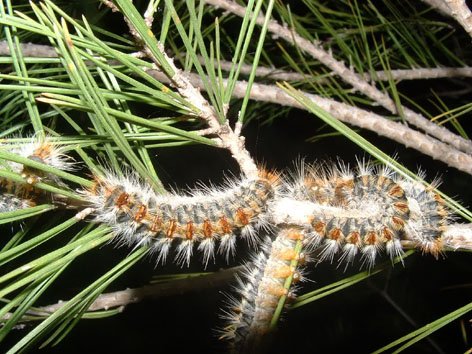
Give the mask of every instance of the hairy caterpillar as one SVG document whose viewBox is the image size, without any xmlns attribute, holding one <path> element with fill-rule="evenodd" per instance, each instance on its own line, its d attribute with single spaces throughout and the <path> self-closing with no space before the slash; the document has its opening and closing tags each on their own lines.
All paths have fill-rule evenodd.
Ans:
<svg viewBox="0 0 472 354">
<path fill-rule="evenodd" d="M 312 213 L 304 224 L 298 225 L 280 224 L 274 241 L 266 240 L 262 250 L 253 257 L 253 267 L 247 267 L 243 275 L 246 281 L 238 280 L 237 290 L 239 298 L 230 297 L 229 308 L 224 317 L 229 323 L 221 337 L 230 339 L 230 351 L 237 353 L 248 353 L 257 352 L 264 343 L 264 336 L 269 332 L 269 326 L 280 298 L 290 290 L 283 287 L 286 278 L 298 270 L 288 267 L 289 262 L 299 256 L 295 251 L 295 240 L 303 240 L 304 253 L 319 251 L 319 262 L 327 259 L 332 261 L 335 254 L 341 251 L 340 262 L 352 263 L 358 253 L 369 268 L 373 266 L 379 252 L 384 248 L 389 256 L 393 258 L 403 253 L 401 240 L 407 238 L 413 241 L 423 252 L 430 253 L 437 257 L 443 246 L 441 239 L 446 226 L 452 217 L 440 196 L 433 191 L 434 187 L 426 187 L 417 181 L 411 181 L 400 178 L 386 167 L 374 168 L 364 163 L 359 163 L 357 174 L 344 167 L 333 167 L 328 170 L 311 165 L 303 165 L 285 181 L 284 197 L 310 203 Z M 291 210 L 295 215 L 299 211 Z"/>
<path fill-rule="evenodd" d="M 320 260 L 333 260 L 334 255 L 341 251 L 340 261 L 352 262 L 360 251 L 365 262 L 370 267 L 374 265 L 378 252 L 384 249 L 391 258 L 402 254 L 401 239 L 407 238 L 415 241 L 422 250 L 437 257 L 442 248 L 441 237 L 446 225 L 452 217 L 441 198 L 434 190 L 438 183 L 436 182 L 430 187 L 426 187 L 418 181 L 403 180 L 385 166 L 374 168 L 365 163 L 360 163 L 357 172 L 353 172 L 343 167 L 333 167 L 327 171 L 313 166 L 303 166 L 301 175 L 289 187 L 291 196 L 299 200 L 306 200 L 316 204 L 308 227 L 311 229 L 310 246 L 321 249 Z"/>
<path fill-rule="evenodd" d="M 239 277 L 236 289 L 241 298 L 229 297 L 229 310 L 222 316 L 228 323 L 220 338 L 230 340 L 230 352 L 235 353 L 257 353 L 265 343 L 265 336 L 268 332 L 275 311 L 282 297 L 293 297 L 296 289 L 291 285 L 291 290 L 285 289 L 285 284 L 288 278 L 292 277 L 291 282 L 295 283 L 302 278 L 300 264 L 304 264 L 305 254 L 296 248 L 297 241 L 304 241 L 304 231 L 298 227 L 284 226 L 279 229 L 273 242 L 268 236 L 264 241 L 261 251 L 252 257 L 252 265 L 246 267 L 243 273 L 243 280 Z M 297 261 L 296 266 L 292 266 L 292 261 Z"/>
<path fill-rule="evenodd" d="M 75 162 L 70 156 L 64 153 L 64 148 L 54 143 L 49 136 L 43 137 L 38 135 L 34 135 L 23 142 L 3 144 L 6 150 L 10 152 L 18 155 L 46 165 L 62 171 L 73 171 L 75 168 Z M 34 184 L 43 180 L 50 181 L 59 184 L 59 179 L 54 175 L 34 168 L 9 161 L 8 163 L 14 172 L 18 173 L 26 180 L 28 184 Z"/>
<path fill-rule="evenodd" d="M 32 207 L 36 205 L 36 201 L 39 197 L 43 196 L 43 191 L 39 189 L 32 186 L 20 183 L 4 178 L 0 178 L 0 212 L 7 212 L 25 208 Z"/>
<path fill-rule="evenodd" d="M 284 285 L 289 277 L 300 277 L 300 266 L 292 267 L 292 262 L 304 258 L 303 253 L 318 251 L 318 261 L 332 260 L 337 253 L 341 253 L 340 260 L 352 263 L 358 254 L 369 267 L 373 266 L 380 251 L 385 249 L 390 258 L 403 253 L 401 239 L 413 240 L 424 252 L 438 256 L 442 249 L 442 236 L 451 216 L 438 194 L 416 181 L 402 179 L 385 167 L 373 168 L 361 163 L 356 173 L 342 167 L 326 169 L 306 164 L 293 173 L 275 179 L 263 171 L 257 179 L 242 178 L 219 188 L 203 188 L 186 195 L 178 194 L 156 195 L 148 185 L 130 172 L 123 178 L 109 172 L 102 177 L 96 177 L 94 187 L 81 192 L 88 204 L 93 208 L 96 222 L 112 226 L 118 243 L 134 246 L 149 246 L 157 254 L 158 262 L 165 262 L 171 249 L 176 250 L 175 263 L 188 265 L 196 247 L 200 251 L 205 265 L 213 258 L 216 250 L 228 257 L 235 252 L 235 240 L 240 233 L 253 247 L 262 243 L 261 251 L 253 257 L 253 265 L 248 265 L 238 288 L 239 295 L 231 300 L 226 317 L 229 323 L 221 337 L 229 339 L 233 352 L 250 352 L 257 349 L 263 342 L 279 300 L 295 292 Z M 55 177 L 11 163 L 12 168 L 26 177 L 29 184 L 18 184 L 7 179 L 1 180 L 2 194 L 0 210 L 9 211 L 34 205 L 35 183 L 41 180 L 53 180 Z M 32 147 L 10 150 L 43 163 L 55 164 L 55 168 L 70 169 L 69 158 L 58 149 L 53 149 L 36 142 Z M 308 217 L 301 223 L 278 222 L 277 214 L 283 199 L 299 201 L 301 206 L 310 205 Z M 271 236 L 262 241 L 257 238 L 257 232 L 263 227 Z M 295 250 L 298 241 L 303 241 L 303 251 Z M 300 212 L 286 207 L 284 213 L 292 214 Z"/>
<path fill-rule="evenodd" d="M 157 195 L 147 186 L 131 175 L 124 178 L 118 178 L 109 173 L 103 178 L 99 178 L 93 188 L 84 192 L 95 211 L 96 221 L 112 226 L 120 243 L 131 245 L 149 245 L 158 255 L 158 261 L 165 262 L 172 245 L 177 244 L 175 261 L 180 264 L 189 264 L 193 251 L 194 244 L 198 244 L 198 250 L 203 252 L 203 261 L 205 265 L 214 256 L 215 246 L 219 241 L 218 253 L 225 254 L 226 258 L 235 253 L 236 233 L 240 232 L 241 236 L 254 245 L 258 242 L 255 230 L 267 224 L 265 214 L 269 211 L 271 202 L 276 192 L 274 183 L 265 177 L 261 171 L 261 178 L 252 180 L 229 181 L 225 187 L 214 190 L 207 188 L 193 192 L 188 196 L 175 194 Z"/>
<path fill-rule="evenodd" d="M 34 186 L 37 182 L 45 181 L 63 185 L 59 178 L 53 174 L 34 168 L 11 161 L 7 161 L 5 167 L 18 174 L 27 181 L 24 183 L 11 180 L 4 177 L 0 178 L 0 191 L 1 195 L 0 208 L 0 212 L 9 211 L 31 207 L 43 202 L 51 202 L 54 197 L 49 193 L 41 189 Z M 74 170 L 74 163 L 72 159 L 62 151 L 64 150 L 52 142 L 49 137 L 40 137 L 35 135 L 19 143 L 6 143 L 2 143 L 1 147 L 8 152 L 36 161 L 60 170 L 69 171 Z"/>
</svg>

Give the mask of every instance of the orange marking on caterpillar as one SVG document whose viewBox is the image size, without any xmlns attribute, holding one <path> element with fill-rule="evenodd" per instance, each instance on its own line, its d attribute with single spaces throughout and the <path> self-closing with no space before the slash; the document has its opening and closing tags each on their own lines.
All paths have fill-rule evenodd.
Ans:
<svg viewBox="0 0 472 354">
<path fill-rule="evenodd" d="M 404 195 L 404 191 L 398 184 L 394 184 L 396 185 L 392 186 L 388 192 L 389 195 L 393 197 L 400 198 L 402 198 Z"/>
<path fill-rule="evenodd" d="M 173 238 L 175 230 L 176 230 L 177 225 L 174 219 L 171 219 L 169 225 L 169 226 L 166 232 L 166 237 L 171 238 Z"/>
<path fill-rule="evenodd" d="M 287 249 L 283 250 L 275 252 L 275 257 L 279 259 L 279 260 L 286 261 L 296 260 L 298 258 L 297 253 L 295 250 L 291 249 Z"/>
<path fill-rule="evenodd" d="M 380 175 L 379 177 L 378 175 L 377 182 L 377 186 L 378 188 L 376 189 L 380 190 L 383 189 L 383 185 L 386 180 L 386 177 L 382 175 Z"/>
<path fill-rule="evenodd" d="M 399 231 L 403 229 L 405 224 L 405 220 L 399 217 L 393 216 L 391 219 L 393 223 L 394 228 Z"/>
<path fill-rule="evenodd" d="M 232 232 L 231 229 L 230 225 L 226 217 L 225 216 L 221 216 L 223 217 L 220 217 L 219 223 L 221 227 L 224 234 L 230 234 Z"/>
<path fill-rule="evenodd" d="M 125 193 L 122 193 L 119 197 L 117 201 L 116 200 L 116 205 L 120 210 L 129 203 L 129 194 Z"/>
<path fill-rule="evenodd" d="M 404 202 L 396 202 L 392 204 L 394 205 L 394 207 L 402 214 L 407 214 L 409 212 L 409 208 L 408 203 Z"/>
<path fill-rule="evenodd" d="M 291 229 L 286 233 L 286 237 L 291 240 L 303 240 L 304 236 L 299 230 L 295 229 Z"/>
<path fill-rule="evenodd" d="M 393 231 L 388 228 L 383 228 L 382 233 L 383 237 L 385 241 L 390 241 L 394 238 L 394 234 Z"/>
<path fill-rule="evenodd" d="M 145 205 L 141 205 L 139 208 L 139 209 L 134 218 L 135 221 L 137 222 L 141 222 L 145 216 L 147 211 L 147 206 Z"/>
<path fill-rule="evenodd" d="M 268 293 L 279 298 L 287 294 L 288 291 L 282 286 L 272 285 L 268 285 L 266 288 L 267 293 Z"/>
<path fill-rule="evenodd" d="M 315 231 L 322 236 L 324 236 L 326 232 L 326 224 L 320 221 L 317 221 L 313 226 Z"/>
<path fill-rule="evenodd" d="M 212 229 L 211 222 L 210 222 L 206 219 L 205 219 L 203 224 L 203 228 L 204 236 L 207 238 L 211 238 L 212 236 Z"/>
<path fill-rule="evenodd" d="M 434 197 L 437 202 L 441 204 L 445 204 L 444 200 L 443 199 L 438 193 L 434 193 Z"/>
<path fill-rule="evenodd" d="M 359 232 L 358 231 L 354 231 L 350 233 L 349 234 L 346 238 L 346 242 L 353 244 L 359 244 L 360 242 L 361 237 Z"/>
<path fill-rule="evenodd" d="M 426 252 L 431 254 L 437 259 L 439 258 L 439 254 L 441 254 L 443 250 L 442 239 L 442 237 L 439 238 L 434 240 L 432 243 L 425 247 L 423 247 L 423 252 Z"/>
<path fill-rule="evenodd" d="M 186 234 L 185 233 L 187 241 L 188 240 L 192 240 L 193 238 L 194 232 L 194 228 L 193 223 L 190 219 L 187 223 Z"/>
<path fill-rule="evenodd" d="M 243 209 L 242 208 L 238 208 L 237 211 L 237 217 L 239 221 L 242 225 L 247 225 L 249 224 L 249 220 L 247 215 Z"/>
<path fill-rule="evenodd" d="M 275 268 L 272 272 L 272 276 L 276 278 L 286 278 L 293 274 L 294 270 L 292 267 L 285 265 L 279 265 L 279 266 Z"/>
<path fill-rule="evenodd" d="M 279 185 L 280 183 L 280 174 L 275 171 L 272 171 L 264 169 L 259 169 L 258 174 L 258 175 L 260 178 L 265 179 L 269 181 L 271 185 Z"/>
<path fill-rule="evenodd" d="M 32 156 L 36 156 L 40 158 L 41 160 L 45 160 L 47 157 L 51 155 L 54 150 L 53 146 L 50 144 L 43 143 L 36 149 L 32 155 Z"/>
<path fill-rule="evenodd" d="M 374 231 L 369 231 L 367 235 L 364 238 L 364 243 L 368 245 L 374 245 L 377 241 L 377 233 Z"/>
<path fill-rule="evenodd" d="M 335 228 L 337 229 L 330 230 L 328 233 L 327 237 L 330 239 L 338 241 L 342 240 L 342 239 L 344 236 L 340 228 Z"/>
<path fill-rule="evenodd" d="M 162 221 L 160 217 L 161 216 L 156 215 L 154 218 L 153 222 L 150 229 L 151 231 L 156 233 L 161 230 L 161 227 Z"/>
</svg>

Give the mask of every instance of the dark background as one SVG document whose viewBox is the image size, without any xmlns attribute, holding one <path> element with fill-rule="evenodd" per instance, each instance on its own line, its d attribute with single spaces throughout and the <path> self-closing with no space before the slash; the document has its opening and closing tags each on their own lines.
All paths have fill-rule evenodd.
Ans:
<svg viewBox="0 0 472 354">
<path fill-rule="evenodd" d="M 371 352 L 416 329 L 405 317 L 407 316 L 420 327 L 470 302 L 471 296 L 471 268 L 470 253 L 450 252 L 438 259 L 418 253 L 406 259 L 404 265 L 395 265 L 390 271 L 384 272 L 354 286 L 285 314 L 273 341 L 270 353 L 296 353 Z M 65 340 L 56 347 L 42 349 L 43 353 L 82 353 L 86 352 L 133 353 L 217 353 L 224 352 L 224 343 L 217 340 L 215 330 L 225 323 L 219 319 L 224 299 L 222 292 L 232 293 L 229 283 L 228 286 L 166 297 L 127 306 L 124 312 L 111 318 L 81 321 Z M 292 168 L 294 160 L 302 156 L 309 162 L 340 159 L 355 166 L 356 156 L 366 156 L 362 150 L 340 135 L 312 143 L 305 141 L 321 130 L 329 132 L 317 118 L 303 111 L 293 110 L 288 114 L 266 125 L 267 116 L 256 117 L 244 128 L 248 149 L 258 162 L 264 163 L 270 168 L 283 169 Z M 235 163 L 228 152 L 204 146 L 189 146 L 179 148 L 157 149 L 152 153 L 158 174 L 168 187 L 184 189 L 198 181 L 220 183 L 228 173 L 238 174 Z M 426 171 L 428 181 L 439 175 L 443 181 L 440 189 L 469 207 L 472 200 L 471 177 L 417 152 L 367 131 L 359 130 L 361 135 L 413 171 L 420 167 Z M 70 298 L 104 273 L 128 254 L 129 250 L 106 245 L 90 252 L 71 266 L 41 299 L 41 306 Z M 404 352 L 407 353 L 462 353 L 471 346 L 470 315 L 448 325 Z M 152 275 L 204 271 L 199 261 L 194 259 L 189 270 L 170 265 L 155 267 L 154 259 L 145 259 L 111 285 L 107 292 L 142 286 L 148 283 Z M 356 264 L 344 271 L 335 264 L 324 263 L 317 266 L 308 266 L 308 282 L 304 283 L 300 294 L 323 286 L 357 272 L 360 265 Z M 436 80 L 427 82 L 427 89 L 423 82 L 399 84 L 399 90 L 416 97 L 417 102 L 427 104 L 429 87 L 452 91 L 471 83 L 464 80 L 448 81 Z M 249 258 L 243 245 L 235 258 L 228 266 L 219 257 L 216 264 L 209 265 L 207 272 L 240 264 Z M 32 328 L 28 326 L 24 329 L 13 331 L 0 347 L 9 348 Z M 460 104 L 460 97 L 449 97 L 451 108 Z M 89 13 L 95 8 L 85 2 L 81 6 Z M 460 325 L 464 326 L 469 342 L 464 341 Z"/>
</svg>

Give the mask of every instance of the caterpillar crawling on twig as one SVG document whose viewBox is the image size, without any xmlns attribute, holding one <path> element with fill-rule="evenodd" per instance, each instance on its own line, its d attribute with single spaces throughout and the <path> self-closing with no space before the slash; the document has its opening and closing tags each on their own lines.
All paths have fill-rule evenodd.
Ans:
<svg viewBox="0 0 472 354">
<path fill-rule="evenodd" d="M 261 177 L 253 180 L 243 178 L 237 181 L 229 179 L 226 186 L 214 189 L 208 188 L 190 192 L 189 195 L 175 194 L 157 195 L 150 187 L 138 181 L 136 177 L 129 175 L 123 178 L 117 177 L 109 173 L 104 178 L 98 178 L 94 187 L 84 192 L 86 198 L 95 210 L 95 221 L 112 226 L 119 243 L 138 246 L 143 245 L 150 246 L 157 255 L 158 261 L 165 262 L 172 246 L 177 244 L 175 262 L 189 265 L 193 252 L 194 245 L 198 244 L 198 250 L 203 252 L 203 263 L 207 264 L 214 256 L 216 244 L 219 243 L 218 253 L 225 255 L 226 259 L 235 252 L 236 235 L 240 234 L 254 246 L 258 243 L 256 230 L 267 225 L 267 215 L 276 192 L 276 184 L 268 178 L 266 172 L 261 172 Z"/>
<path fill-rule="evenodd" d="M 374 167 L 361 162 L 354 172 L 343 166 L 326 168 L 321 165 L 301 165 L 293 172 L 282 175 L 261 170 L 258 177 L 233 179 L 221 187 L 203 187 L 185 194 L 179 193 L 157 194 L 133 173 L 126 173 L 123 178 L 109 171 L 95 179 L 93 187 L 79 191 L 93 214 L 95 222 L 111 226 L 117 243 L 135 247 L 148 246 L 157 254 L 157 262 L 165 262 L 172 248 L 176 253 L 174 261 L 181 265 L 189 265 L 196 248 L 200 251 L 205 265 L 218 253 L 228 258 L 235 253 L 236 240 L 239 235 L 248 241 L 253 250 L 259 247 L 238 283 L 238 297 L 230 297 L 229 307 L 224 316 L 228 323 L 220 337 L 229 340 L 232 352 L 254 352 L 264 341 L 265 335 L 269 333 L 275 312 L 290 298 L 296 296 L 292 281 L 302 279 L 304 260 L 333 261 L 335 255 L 340 254 L 339 261 L 350 264 L 360 256 L 363 264 L 372 267 L 383 250 L 392 258 L 403 254 L 402 240 L 410 240 L 425 253 L 438 257 L 444 248 L 443 235 L 453 216 L 434 189 L 439 183 L 435 182 L 428 188 L 418 181 L 401 178 L 386 167 Z M 0 179 L 1 195 L 0 212 L 28 208 L 49 195 L 33 185 L 40 181 L 63 183 L 55 176 L 11 162 L 6 165 L 27 181 L 22 183 L 4 178 Z M 73 166 L 69 157 L 47 140 L 39 141 L 32 137 L 31 142 L 17 148 L 5 148 L 11 152 L 58 169 L 71 170 Z M 269 236 L 260 239 L 258 235 L 262 231 Z"/>
<path fill-rule="evenodd" d="M 401 178 L 386 167 L 374 168 L 360 162 L 356 173 L 344 167 L 325 169 L 312 165 L 301 164 L 300 168 L 285 180 L 284 195 L 279 202 L 286 209 L 291 205 L 293 210 L 283 210 L 283 214 L 305 215 L 298 224 L 280 223 L 272 241 L 265 241 L 261 251 L 253 256 L 252 265 L 247 267 L 243 275 L 244 281 L 240 279 L 237 288 L 240 298 L 230 297 L 229 308 L 223 315 L 228 323 L 221 337 L 230 340 L 230 351 L 236 353 L 256 353 L 269 329 L 277 306 L 283 305 L 288 295 L 293 298 L 295 294 L 291 278 L 301 279 L 299 261 L 301 255 L 318 253 L 318 261 L 332 260 L 337 253 L 341 253 L 340 262 L 352 263 L 359 253 L 367 267 L 373 267 L 380 251 L 384 250 L 392 258 L 403 254 L 401 239 L 410 239 L 424 252 L 437 256 L 443 250 L 442 235 L 452 216 L 439 195 L 433 191 L 438 182 L 427 188 L 418 181 L 412 181 Z M 281 209 L 275 200 L 274 212 Z M 284 203 L 287 198 L 298 203 Z M 296 241 L 301 241 L 301 248 L 296 248 Z M 281 221 L 285 217 L 275 217 Z"/>
</svg>

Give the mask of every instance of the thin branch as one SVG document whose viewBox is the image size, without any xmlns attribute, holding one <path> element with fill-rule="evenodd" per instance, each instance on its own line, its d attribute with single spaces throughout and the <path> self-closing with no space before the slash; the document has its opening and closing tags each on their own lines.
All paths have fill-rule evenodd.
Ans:
<svg viewBox="0 0 472 354">
<path fill-rule="evenodd" d="M 302 92 L 306 97 L 341 121 L 356 126 L 373 131 L 382 136 L 390 138 L 407 147 L 413 148 L 435 159 L 443 162 L 450 166 L 458 169 L 472 175 L 472 156 L 456 150 L 454 148 L 418 131 L 414 130 L 403 124 L 390 120 L 371 112 L 313 94 Z M 289 106 L 304 109 L 307 109 L 275 85 L 267 85 L 254 83 L 251 90 L 250 98 L 254 100 L 279 104 L 285 106 Z M 247 87 L 247 83 L 243 81 L 237 81 L 233 94 L 233 98 L 240 98 L 244 97 Z M 204 89 L 203 84 L 198 74 L 186 73 L 194 86 Z M 149 71 L 147 72 L 159 80 L 165 81 L 165 75 L 158 71 Z M 226 80 L 222 83 L 226 86 Z"/>
<path fill-rule="evenodd" d="M 391 78 L 396 81 L 426 79 L 436 79 L 458 77 L 472 77 L 472 67 L 440 67 L 436 68 L 426 68 L 404 69 L 397 69 L 389 72 L 383 71 L 376 71 L 373 78 L 369 75 L 364 75 L 366 80 L 376 80 L 387 81 Z"/>
<path fill-rule="evenodd" d="M 386 119 L 379 115 L 316 95 L 308 93 L 302 93 L 319 106 L 343 122 L 366 129 L 370 130 L 396 141 L 401 144 L 415 149 L 460 170 L 472 174 L 472 158 L 429 136 L 412 129 L 403 124 Z M 305 109 L 305 108 L 279 88 L 273 85 L 266 85 L 254 83 L 251 92 L 250 98 L 254 100 L 274 103 L 282 105 Z M 472 68 L 438 68 L 430 69 L 397 70 L 405 79 L 414 72 L 419 71 L 417 77 L 428 76 L 432 78 L 436 75 L 453 75 L 462 72 L 466 74 L 472 74 Z M 27 43 L 22 45 L 22 50 L 25 50 L 24 56 L 37 56 L 58 57 L 53 47 Z M 186 85 L 193 88 L 193 92 L 201 96 L 198 90 L 206 90 L 198 74 L 179 72 L 179 77 L 186 80 Z M 233 98 L 243 98 L 247 89 L 247 83 L 243 81 L 238 81 L 233 92 Z M 147 70 L 151 75 L 162 82 L 171 83 L 170 79 L 159 70 Z M 221 133 L 221 127 L 218 125 L 199 131 L 199 135 L 211 135 Z M 4 41 L 0 41 L 0 55 L 9 55 L 9 48 L 4 46 Z M 241 136 L 232 144 L 241 144 Z M 243 153 L 240 164 L 245 165 Z M 251 167 L 245 167 L 243 171 L 250 171 Z M 242 147 L 231 147 L 236 151 Z M 200 99 L 201 104 L 205 102 Z"/>
<path fill-rule="evenodd" d="M 239 266 L 227 269 L 213 273 L 196 277 L 192 277 L 160 283 L 148 285 L 138 288 L 134 288 L 102 294 L 91 304 L 87 311 L 107 310 L 112 308 L 123 307 L 129 304 L 141 302 L 145 300 L 150 300 L 173 295 L 204 290 L 224 286 L 234 279 L 235 274 L 243 270 L 244 266 Z M 31 310 L 26 313 L 26 316 L 48 316 L 64 306 L 68 302 L 61 300 L 54 304 L 48 305 L 35 310 Z M 2 320 L 6 320 L 11 317 L 12 313 L 8 313 L 2 317 Z M 31 320 L 26 317 L 23 321 Z"/>
<path fill-rule="evenodd" d="M 450 16 L 452 16 L 451 12 L 448 6 L 445 2 L 444 0 L 421 0 L 425 3 L 436 10 L 443 15 Z"/>
<path fill-rule="evenodd" d="M 439 79 L 443 78 L 464 77 L 472 77 L 472 67 L 468 66 L 464 67 L 445 67 L 431 68 L 397 69 L 388 72 L 381 70 L 375 72 L 372 76 L 367 73 L 363 74 L 364 79 L 368 81 L 388 81 L 390 78 L 396 81 L 409 80 Z M 311 75 L 287 71 L 259 66 L 256 71 L 256 76 L 274 80 L 287 81 L 314 80 Z M 24 57 L 31 57 L 54 58 L 59 56 L 53 46 L 30 43 L 21 43 L 20 46 Z M 0 40 L 0 56 L 11 56 L 10 48 L 6 40 Z M 234 64 L 230 61 L 220 60 L 221 70 L 229 72 Z M 240 72 L 243 75 L 249 75 L 252 69 L 252 65 L 248 64 L 242 64 Z M 146 55 L 142 52 L 132 53 L 133 57 L 142 57 Z M 327 81 L 323 78 L 314 79 L 317 83 Z M 201 56 L 197 56 L 200 63 L 204 65 L 204 60 Z M 116 64 L 116 60 L 107 62 L 111 65 Z M 187 54 L 182 52 L 181 57 Z M 215 60 L 215 68 L 218 62 Z"/>
<path fill-rule="evenodd" d="M 470 36 L 472 36 L 472 13 L 467 5 L 465 0 L 443 0 L 449 8 L 451 16 L 467 31 Z"/>
<path fill-rule="evenodd" d="M 54 47 L 49 45 L 45 45 L 30 43 L 21 43 L 20 46 L 22 53 L 24 57 L 35 57 L 50 58 L 54 58 L 59 57 Z M 10 56 L 11 52 L 7 40 L 0 40 L 0 55 L 5 56 Z"/>
<path fill-rule="evenodd" d="M 344 63 L 335 59 L 332 54 L 323 49 L 318 43 L 311 42 L 286 27 L 280 25 L 273 19 L 269 24 L 268 30 L 276 36 L 284 39 L 293 45 L 298 47 L 331 69 L 337 75 L 352 86 L 358 91 L 364 94 L 394 114 L 398 113 L 397 107 L 394 101 L 386 94 L 371 85 L 358 74 L 346 67 Z M 446 128 L 433 123 L 421 115 L 413 111 L 406 107 L 402 106 L 402 110 L 407 121 L 431 135 L 436 137 L 440 140 L 451 145 L 457 149 L 472 154 L 472 142 L 461 137 L 453 133 Z M 226 0 L 205 0 L 206 3 L 225 10 L 242 17 L 247 9 L 234 2 Z M 257 20 L 258 24 L 262 26 L 263 16 L 259 16 Z"/>
<path fill-rule="evenodd" d="M 361 76 L 367 81 L 387 81 L 391 79 L 396 81 L 426 79 L 434 79 L 458 77 L 472 77 L 472 67 L 449 67 L 427 68 L 399 69 L 395 69 L 387 72 L 383 70 L 375 71 L 373 75 L 365 73 Z M 322 77 L 314 79 L 312 75 L 295 72 L 286 71 L 275 68 L 271 68 L 259 66 L 256 70 L 256 76 L 272 80 L 287 81 L 311 80 L 320 83 L 328 81 Z M 231 61 L 220 60 L 219 62 L 223 71 L 230 71 L 233 65 Z M 252 65 L 248 64 L 242 64 L 240 73 L 244 75 L 249 75 L 252 69 Z M 202 65 L 205 61 L 201 56 L 196 56 Z M 217 66 L 217 61 L 215 60 L 213 65 Z M 185 56 L 185 52 L 180 55 Z"/>
</svg>

